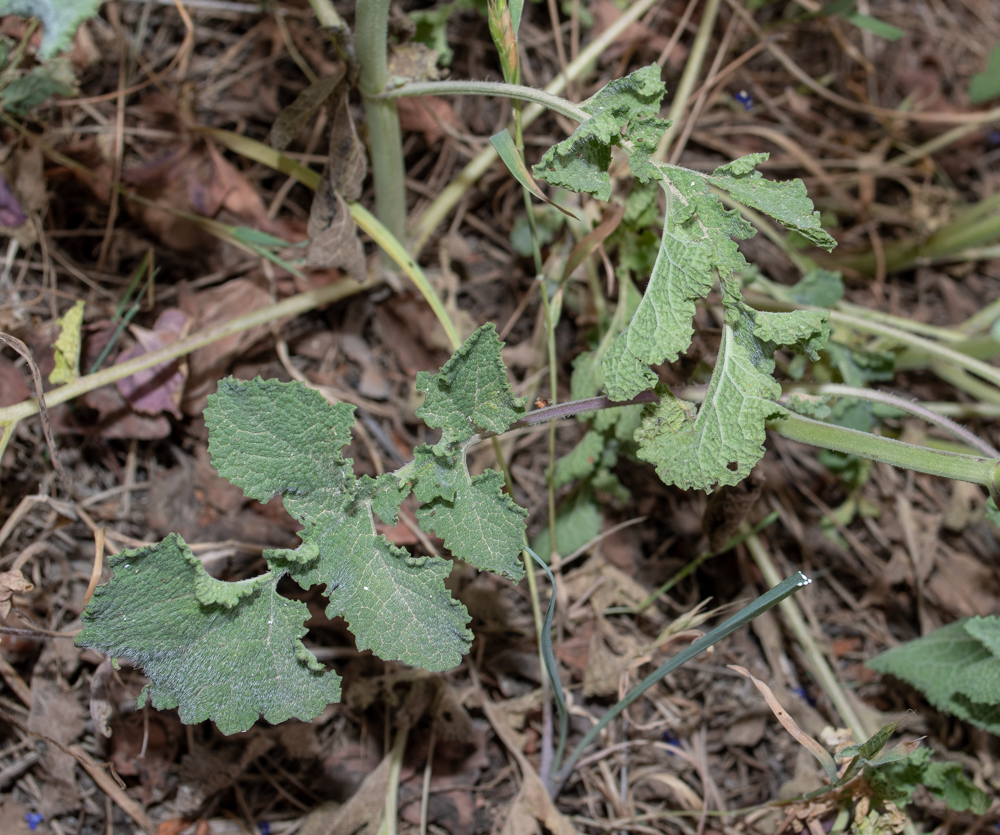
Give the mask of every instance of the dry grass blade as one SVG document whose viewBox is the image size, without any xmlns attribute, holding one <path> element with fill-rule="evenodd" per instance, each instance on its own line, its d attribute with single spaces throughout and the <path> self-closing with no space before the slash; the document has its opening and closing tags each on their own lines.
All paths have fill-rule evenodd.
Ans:
<svg viewBox="0 0 1000 835">
<path fill-rule="evenodd" d="M 727 665 L 732 669 L 749 679 L 761 693 L 775 716 L 785 729 L 819 761 L 831 782 L 836 784 L 837 778 L 837 767 L 832 755 L 818 742 L 801 730 L 797 724 L 781 705 L 769 687 L 750 673 L 747 669 L 738 665 Z"/>
</svg>

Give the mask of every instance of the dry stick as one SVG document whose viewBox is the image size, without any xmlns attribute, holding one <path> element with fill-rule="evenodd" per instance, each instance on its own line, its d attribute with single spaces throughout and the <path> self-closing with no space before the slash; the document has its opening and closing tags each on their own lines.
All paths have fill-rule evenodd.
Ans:
<svg viewBox="0 0 1000 835">
<path fill-rule="evenodd" d="M 714 24 L 718 16 L 720 0 L 707 0 L 697 34 L 673 99 L 668 117 L 672 123 L 661 138 L 654 156 L 657 161 L 666 161 L 672 141 L 682 115 L 687 105 L 702 67 Z"/>
<path fill-rule="evenodd" d="M 112 150 L 111 148 L 112 166 L 111 178 L 115 183 L 121 180 L 124 152 L 125 103 L 126 97 L 123 92 L 126 88 L 127 74 L 127 53 L 126 40 L 116 4 L 110 4 L 107 9 L 109 18 L 118 37 L 119 58 L 118 75 L 118 86 Z M 120 195 L 117 190 L 111 189 L 108 214 L 96 266 L 97 273 L 103 271 L 105 263 L 109 254 L 114 230 L 119 213 Z"/>
<path fill-rule="evenodd" d="M 717 86 L 716 80 L 723 60 L 728 52 L 736 27 L 737 19 L 734 15 L 727 27 L 721 43 L 716 52 L 706 80 L 702 85 L 701 92 L 693 96 L 695 102 L 686 120 L 682 134 L 673 146 L 669 162 L 674 165 L 678 163 L 696 123 L 710 97 L 715 94 Z"/>
<path fill-rule="evenodd" d="M 194 40 L 194 27 L 190 16 L 180 0 L 172 0 L 172 4 L 177 8 L 185 28 L 185 35 L 176 53 L 169 63 L 162 71 L 131 87 L 92 97 L 57 100 L 55 104 L 62 107 L 74 107 L 86 104 L 95 104 L 115 99 L 121 96 L 127 96 L 140 91 L 151 85 L 156 84 L 168 75 L 191 50 Z M 162 5 L 168 4 L 163 0 L 159 0 Z"/>
<path fill-rule="evenodd" d="M 41 374 L 26 344 L 17 338 L 4 333 L 0 333 L 0 342 L 9 346 L 24 358 L 29 367 L 36 393 L 37 409 L 40 413 L 41 422 L 44 438 L 49 450 L 53 466 L 65 489 L 69 491 L 69 482 L 67 474 L 63 468 L 58 457 L 48 412 Z M 4 422 L 2 412 L 0 412 L 0 422 Z M 15 423 L 17 419 L 13 419 L 11 423 Z"/>
<path fill-rule="evenodd" d="M 324 287 L 304 292 L 261 309 L 210 327 L 198 333 L 183 339 L 165 348 L 79 378 L 75 381 L 50 391 L 45 398 L 48 405 L 56 405 L 73 399 L 83 394 L 164 362 L 176 359 L 223 338 L 269 322 L 274 319 L 295 316 L 379 285 L 381 278 L 370 278 L 360 284 L 352 279 L 345 279 Z M 31 399 L 0 410 L 0 424 L 23 419 L 39 412 L 39 402 L 35 399 Z"/>
</svg>

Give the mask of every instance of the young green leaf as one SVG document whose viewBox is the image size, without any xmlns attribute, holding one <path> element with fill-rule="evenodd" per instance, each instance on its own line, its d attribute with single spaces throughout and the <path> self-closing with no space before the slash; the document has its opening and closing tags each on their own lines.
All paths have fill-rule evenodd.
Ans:
<svg viewBox="0 0 1000 835">
<path fill-rule="evenodd" d="M 288 559 L 286 554 L 264 553 L 274 566 L 283 568 L 303 587 L 324 583 L 328 617 L 344 616 L 355 635 L 359 649 L 371 649 L 380 657 L 440 671 L 457 665 L 471 642 L 467 613 L 443 585 L 451 565 L 441 558 L 414 558 L 376 532 L 370 488 L 359 492 L 350 460 L 343 457 L 340 449 L 350 441 L 353 407 L 342 404 L 331 405 L 318 393 L 299 384 L 286 384 L 275 380 L 244 382 L 223 379 L 205 411 L 212 461 L 219 473 L 243 489 L 247 496 L 265 503 L 279 493 L 289 513 L 306 527 L 300 532 L 306 559 Z"/>
<path fill-rule="evenodd" d="M 890 763 L 866 770 L 865 778 L 873 792 L 873 799 L 877 804 L 889 800 L 901 806 L 909 803 L 913 794 L 921 784 L 926 786 L 934 796 L 945 802 L 950 809 L 959 812 L 970 810 L 976 815 L 983 815 L 990 806 L 991 799 L 965 775 L 959 763 L 932 762 L 930 749 L 921 747 L 904 760 Z"/>
<path fill-rule="evenodd" d="M 535 176 L 553 185 L 579 192 L 585 192 L 606 201 L 611 197 L 611 184 L 608 170 L 611 160 L 611 146 L 627 143 L 631 157 L 646 161 L 670 123 L 656 117 L 665 91 L 658 65 L 652 64 L 625 77 L 612 81 L 585 103 L 582 109 L 591 116 L 580 124 L 570 137 L 549 149 L 533 170 Z"/>
<path fill-rule="evenodd" d="M 491 469 L 473 478 L 468 470 L 467 448 L 474 435 L 480 432 L 501 433 L 525 413 L 525 399 L 513 396 L 501 354 L 502 345 L 491 323 L 478 328 L 437 374 L 419 372 L 416 387 L 426 395 L 424 404 L 415 412 L 430 426 L 443 429 L 438 445 L 417 447 L 413 464 L 399 474 L 413 488 L 415 497 L 423 504 L 416 514 L 422 528 L 438 533 L 454 555 L 478 568 L 502 574 L 517 583 L 524 574 L 519 558 L 524 542 L 526 512 L 504 493 L 501 473 Z"/>
<path fill-rule="evenodd" d="M 495 470 L 488 470 L 474 478 L 469 473 L 465 449 L 457 450 L 442 446 L 430 447 L 425 445 L 415 450 L 414 495 L 422 504 L 417 513 L 418 522 L 423 530 L 432 531 L 442 538 L 452 554 L 479 569 L 501 574 L 517 583 L 523 576 L 524 568 L 518 556 L 523 548 L 526 512 L 503 492 L 503 475 Z"/>
<path fill-rule="evenodd" d="M 122 552 L 109 561 L 115 575 L 110 583 L 98 586 L 83 615 L 84 626 L 75 643 L 129 660 L 143 668 L 151 681 L 139 697 L 140 707 L 149 695 L 156 709 L 179 707 L 182 722 L 191 723 L 212 719 L 226 735 L 248 730 L 260 716 L 275 724 L 294 717 L 307 721 L 340 697 L 340 679 L 334 672 L 327 672 L 301 642 L 309 612 L 305 605 L 277 595 L 278 572 L 233 584 L 211 578 L 180 536 L 172 534 L 156 545 Z"/>
<path fill-rule="evenodd" d="M 524 414 L 526 399 L 513 396 L 501 354 L 501 345 L 494 326 L 488 323 L 476 330 L 437 374 L 418 372 L 417 389 L 425 394 L 425 402 L 416 412 L 428 425 L 442 429 L 441 444 L 463 443 L 479 432 L 501 433 Z"/>
</svg>

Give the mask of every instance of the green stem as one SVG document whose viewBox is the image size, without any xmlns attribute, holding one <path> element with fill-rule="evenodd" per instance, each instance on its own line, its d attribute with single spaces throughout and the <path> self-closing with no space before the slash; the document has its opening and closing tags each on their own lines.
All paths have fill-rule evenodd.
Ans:
<svg viewBox="0 0 1000 835">
<path fill-rule="evenodd" d="M 535 103 L 580 123 L 591 117 L 583 108 L 568 100 L 543 90 L 522 85 L 503 82 L 495 82 L 468 80 L 444 80 L 446 81 L 411 82 L 398 87 L 385 90 L 377 97 L 381 100 L 428 95 L 475 95 L 499 97 Z"/>
<path fill-rule="evenodd" d="M 931 449 L 847 428 L 821 422 L 790 412 L 785 419 L 768 422 L 768 428 L 784 437 L 814 446 L 851 454 L 901 468 L 988 486 L 992 485 L 992 469 L 997 462 L 993 459 Z"/>
<path fill-rule="evenodd" d="M 950 363 L 973 373 L 996 386 L 1000 387 L 1000 370 L 983 362 L 958 351 L 885 324 L 868 321 L 857 316 L 834 310 L 829 313 L 831 323 L 840 324 L 846 327 L 889 339 L 926 352 L 931 356 Z M 803 306 L 799 309 L 813 309 Z"/>
<path fill-rule="evenodd" d="M 576 746 L 557 775 L 554 793 L 558 793 L 586 749 L 607 725 L 648 690 L 672 672 L 710 647 L 742 627 L 811 581 L 800 572 L 795 573 L 736 614 L 679 653 L 652 673 L 605 713 Z"/>
<path fill-rule="evenodd" d="M 839 397 L 849 397 L 883 404 L 912 414 L 947 431 L 984 455 L 993 458 L 1000 457 L 1000 451 L 967 429 L 923 404 L 885 392 L 875 390 L 836 384 L 818 384 L 812 385 L 786 387 L 782 402 L 786 404 L 787 396 L 798 392 Z"/>
<path fill-rule="evenodd" d="M 349 204 L 352 217 L 361 229 L 369 234 L 393 262 L 403 270 L 411 279 L 434 313 L 445 332 L 454 351 L 462 345 L 462 340 L 454 323 L 440 298 L 415 260 L 406 250 L 398 238 L 363 207 L 357 203 Z"/>
<path fill-rule="evenodd" d="M 405 175 L 401 136 L 397 109 L 393 100 L 376 98 L 384 90 L 388 77 L 387 60 L 388 16 L 391 0 L 356 0 L 356 33 L 355 48 L 360 67 L 359 83 L 368 122 L 370 161 L 373 173 L 376 208 L 379 219 L 398 241 L 405 241 L 406 204 Z"/>
<path fill-rule="evenodd" d="M 398 818 L 398 798 L 401 774 L 409 729 L 405 724 L 397 731 L 394 744 L 392 749 L 384 803 L 382 821 L 378 831 L 378 835 L 396 835 Z"/>
</svg>

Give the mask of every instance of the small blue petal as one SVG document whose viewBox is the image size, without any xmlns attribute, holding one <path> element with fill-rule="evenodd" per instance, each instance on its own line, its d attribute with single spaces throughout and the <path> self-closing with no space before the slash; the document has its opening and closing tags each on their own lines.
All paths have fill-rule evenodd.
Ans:
<svg viewBox="0 0 1000 835">
<path fill-rule="evenodd" d="M 752 109 L 754 102 L 752 97 L 746 90 L 742 90 L 734 95 L 735 100 L 742 105 L 743 105 L 744 109 L 748 111 Z"/>
<path fill-rule="evenodd" d="M 35 812 L 29 812 L 25 814 L 25 819 L 31 831 L 35 831 L 38 826 L 43 820 L 43 815 Z"/>
<path fill-rule="evenodd" d="M 257 824 L 260 835 L 271 835 L 271 828 L 269 822 L 260 822 Z"/>
</svg>

